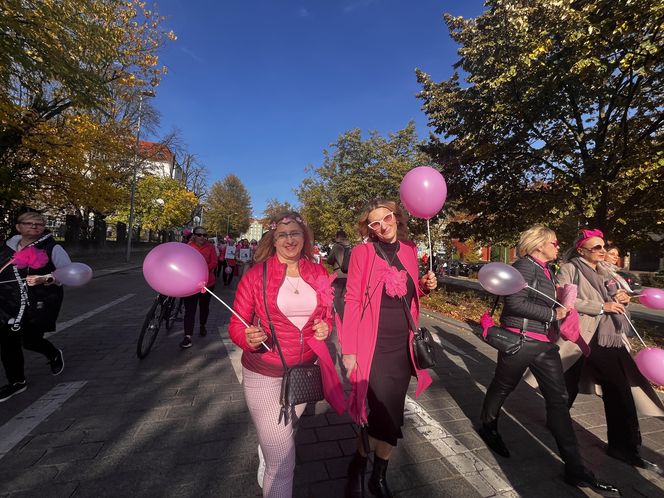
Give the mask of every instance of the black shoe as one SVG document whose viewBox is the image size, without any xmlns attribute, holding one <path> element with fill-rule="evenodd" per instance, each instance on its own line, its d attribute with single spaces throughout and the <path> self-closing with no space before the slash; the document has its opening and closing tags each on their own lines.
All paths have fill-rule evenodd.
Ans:
<svg viewBox="0 0 664 498">
<path fill-rule="evenodd" d="M 607 455 L 611 457 L 627 463 L 629 465 L 651 471 L 659 475 L 664 477 L 664 470 L 660 466 L 653 462 L 646 460 L 636 453 L 629 454 L 609 446 L 607 449 Z"/>
<path fill-rule="evenodd" d="M 394 498 L 388 486 L 386 478 L 386 473 L 389 460 L 384 460 L 374 455 L 374 460 L 372 472 L 368 486 L 370 492 L 375 496 L 382 498 Z"/>
<path fill-rule="evenodd" d="M 508 458 L 510 457 L 510 453 L 497 430 L 487 425 L 482 425 L 477 432 L 490 449 L 501 456 Z"/>
<path fill-rule="evenodd" d="M 180 348 L 185 349 L 189 348 L 193 345 L 192 344 L 191 336 L 185 336 L 181 343 L 180 344 Z"/>
<path fill-rule="evenodd" d="M 62 350 L 58 350 L 58 355 L 53 359 L 49 362 L 52 374 L 54 376 L 61 374 L 64 368 L 64 362 Z"/>
<path fill-rule="evenodd" d="M 364 481 L 367 461 L 367 457 L 362 455 L 358 452 L 356 452 L 348 467 L 348 479 L 345 487 L 344 496 L 346 498 L 364 498 Z"/>
<path fill-rule="evenodd" d="M 591 471 L 586 471 L 578 475 L 566 474 L 564 479 L 567 484 L 581 488 L 589 488 L 604 497 L 620 497 L 621 495 L 620 490 L 611 484 L 598 480 Z"/>
<path fill-rule="evenodd" d="M 199 333 L 201 337 L 205 337 L 207 334 L 207 330 L 205 326 L 206 325 L 202 325 L 201 324 Z"/>
<path fill-rule="evenodd" d="M 27 389 L 27 381 L 22 381 L 24 382 L 20 382 L 9 384 L 0 388 L 0 403 L 8 400 L 12 397 L 23 392 Z"/>
</svg>

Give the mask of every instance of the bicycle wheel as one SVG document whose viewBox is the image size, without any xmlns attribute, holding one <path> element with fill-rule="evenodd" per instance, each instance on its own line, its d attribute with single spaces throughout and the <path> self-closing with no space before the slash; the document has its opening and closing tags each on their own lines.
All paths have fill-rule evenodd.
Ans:
<svg viewBox="0 0 664 498">
<path fill-rule="evenodd" d="M 167 330 L 170 330 L 175 322 L 177 310 L 177 305 L 176 298 L 170 297 L 166 299 L 164 307 L 165 307 L 164 313 L 165 315 L 165 325 Z"/>
<path fill-rule="evenodd" d="M 163 314 L 164 298 L 160 295 L 155 300 L 145 317 L 138 339 L 136 352 L 138 357 L 142 359 L 146 357 L 150 351 L 155 341 L 159 331 Z"/>
<path fill-rule="evenodd" d="M 183 298 L 178 298 L 175 309 L 175 320 L 177 320 L 180 316 L 182 312 L 184 303 Z"/>
</svg>

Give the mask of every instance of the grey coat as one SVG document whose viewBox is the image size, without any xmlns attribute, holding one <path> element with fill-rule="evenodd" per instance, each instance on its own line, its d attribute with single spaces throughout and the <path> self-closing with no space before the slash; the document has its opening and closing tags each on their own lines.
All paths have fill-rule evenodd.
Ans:
<svg viewBox="0 0 664 498">
<path fill-rule="evenodd" d="M 600 313 L 604 302 L 601 295 L 579 271 L 578 280 L 578 292 L 575 306 L 579 313 L 581 334 L 588 345 L 597 331 L 600 319 Z M 626 373 L 638 413 L 647 416 L 664 417 L 664 406 L 647 379 L 638 373 L 634 365 L 624 365 L 623 369 Z M 560 349 L 560 354 L 564 371 L 570 368 L 583 355 L 580 349 L 574 342 L 566 341 L 561 337 L 557 342 Z M 601 386 L 592 378 L 588 369 L 584 369 L 579 385 L 579 393 L 602 395 Z M 562 287 L 567 283 L 575 283 L 576 268 L 571 262 L 562 265 L 557 277 L 559 283 Z M 528 373 L 526 380 L 531 386 L 537 386 L 536 382 L 532 374 Z M 623 336 L 625 347 L 630 350 L 629 341 Z M 586 260 L 580 259 L 583 265 Z M 632 372 L 637 372 L 635 376 Z"/>
</svg>

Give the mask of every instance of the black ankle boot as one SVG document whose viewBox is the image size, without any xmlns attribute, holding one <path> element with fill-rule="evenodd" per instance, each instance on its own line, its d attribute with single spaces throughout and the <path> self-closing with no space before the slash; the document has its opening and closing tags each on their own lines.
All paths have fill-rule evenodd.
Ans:
<svg viewBox="0 0 664 498">
<path fill-rule="evenodd" d="M 358 452 L 356 452 L 348 467 L 348 478 L 345 489 L 345 498 L 364 498 L 364 481 L 367 461 L 367 457 L 362 455 Z"/>
<path fill-rule="evenodd" d="M 386 473 L 389 460 L 384 460 L 374 455 L 374 461 L 372 473 L 369 482 L 369 489 L 372 494 L 380 498 L 392 498 L 393 496 L 387 485 L 386 477 Z"/>
</svg>

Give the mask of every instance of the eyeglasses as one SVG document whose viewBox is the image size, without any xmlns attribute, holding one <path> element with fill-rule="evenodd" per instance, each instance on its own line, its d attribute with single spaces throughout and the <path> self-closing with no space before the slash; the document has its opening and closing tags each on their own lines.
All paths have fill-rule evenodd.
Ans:
<svg viewBox="0 0 664 498">
<path fill-rule="evenodd" d="M 298 239 L 304 235 L 305 234 L 301 231 L 293 231 L 289 232 L 279 232 L 275 234 L 275 238 L 280 241 L 284 241 L 290 238 L 297 239 Z"/>
<path fill-rule="evenodd" d="M 582 246 L 583 249 L 593 252 L 600 252 L 604 250 L 605 250 L 605 246 L 601 244 L 598 244 L 594 246 L 589 248 L 588 247 L 584 247 Z"/>
<path fill-rule="evenodd" d="M 208 236 L 208 233 L 194 233 L 195 236 L 206 237 Z"/>
<path fill-rule="evenodd" d="M 553 245 L 554 248 L 559 248 L 559 242 L 556 240 L 554 240 L 552 241 L 549 242 Z"/>
<path fill-rule="evenodd" d="M 45 225 L 44 223 L 40 222 L 20 222 L 21 225 L 28 226 L 35 228 L 44 227 Z"/>
<path fill-rule="evenodd" d="M 367 223 L 368 227 L 373 230 L 376 231 L 380 230 L 384 225 L 388 225 L 394 223 L 394 213 L 390 211 L 381 220 L 377 220 Z"/>
</svg>

